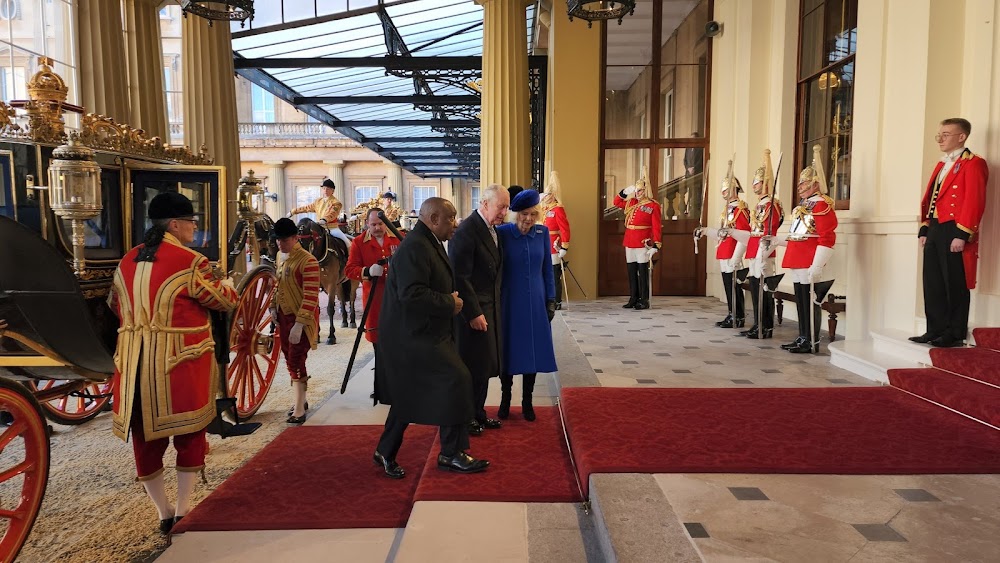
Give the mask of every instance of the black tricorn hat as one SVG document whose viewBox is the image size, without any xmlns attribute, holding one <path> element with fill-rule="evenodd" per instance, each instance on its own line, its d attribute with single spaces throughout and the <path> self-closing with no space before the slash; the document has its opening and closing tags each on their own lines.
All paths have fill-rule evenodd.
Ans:
<svg viewBox="0 0 1000 563">
<path fill-rule="evenodd" d="M 323 180 L 322 185 L 325 188 L 336 189 L 335 183 L 330 179 L 328 178 Z"/>
<path fill-rule="evenodd" d="M 154 220 L 164 219 L 187 218 L 194 217 L 194 211 L 192 203 L 186 196 L 176 192 L 162 192 L 155 196 L 149 204 L 148 213 L 148 218 Z"/>
<path fill-rule="evenodd" d="M 390 191 L 386 191 L 382 196 L 383 199 L 390 199 L 394 201 L 398 199 L 397 198 L 396 194 Z"/>
<path fill-rule="evenodd" d="M 297 235 L 298 230 L 294 222 L 288 218 L 279 218 L 274 224 L 274 233 L 276 238 L 282 239 Z"/>
</svg>

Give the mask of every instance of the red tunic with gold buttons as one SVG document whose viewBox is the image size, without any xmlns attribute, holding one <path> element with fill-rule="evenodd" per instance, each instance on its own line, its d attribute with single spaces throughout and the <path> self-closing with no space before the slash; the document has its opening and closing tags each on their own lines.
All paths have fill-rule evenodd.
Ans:
<svg viewBox="0 0 1000 563">
<path fill-rule="evenodd" d="M 838 222 L 834 208 L 834 201 L 826 195 L 816 194 L 807 199 L 794 209 L 791 228 L 788 236 L 786 249 L 782 263 L 782 268 L 795 269 L 806 269 L 811 267 L 818 245 L 833 248 L 836 242 L 836 230 Z"/>
<path fill-rule="evenodd" d="M 745 202 L 740 199 L 727 203 L 727 208 L 721 218 L 720 223 L 722 228 L 727 228 L 748 231 L 750 230 L 750 214 Z M 728 260 L 732 259 L 738 242 L 732 237 L 727 237 L 719 241 L 717 247 L 716 258 L 720 260 Z"/>
<path fill-rule="evenodd" d="M 394 252 L 401 242 L 392 233 L 387 231 L 384 236 L 382 246 L 367 230 L 365 234 L 354 238 L 345 269 L 345 275 L 351 279 L 362 281 L 363 291 L 363 302 L 367 304 L 373 281 L 365 275 L 367 268 L 382 259 L 388 259 Z M 370 342 L 377 342 L 377 330 L 380 309 L 386 276 L 388 272 L 389 262 L 384 265 L 385 269 L 376 288 L 365 323 L 365 337 Z"/>
<path fill-rule="evenodd" d="M 565 209 L 562 205 L 557 203 L 553 206 L 544 210 L 543 224 L 548 228 L 550 236 L 550 254 L 556 254 L 562 248 L 569 249 L 570 237 L 570 227 Z"/>
<path fill-rule="evenodd" d="M 156 253 L 154 261 L 135 261 L 141 245 L 130 250 L 121 261 L 115 273 L 113 291 L 108 302 L 121 320 L 114 361 L 115 367 L 113 391 L 113 432 L 125 441 L 128 437 L 136 392 L 140 394 L 145 441 L 200 431 L 215 417 L 215 399 L 218 391 L 219 379 L 208 310 L 229 311 L 235 307 L 239 297 L 234 289 L 213 278 L 209 261 L 205 256 L 182 245 L 178 239 L 167 233 Z"/>
<path fill-rule="evenodd" d="M 659 204 L 654 200 L 647 198 L 640 201 L 636 197 L 625 199 L 620 194 L 616 194 L 613 205 L 625 211 L 625 231 L 623 239 L 623 246 L 627 248 L 644 248 L 647 240 L 652 240 L 657 248 L 661 246 L 661 210 Z"/>
<path fill-rule="evenodd" d="M 921 203 L 922 235 L 931 218 L 937 219 L 940 224 L 954 223 L 958 230 L 956 234 L 967 241 L 963 253 L 967 287 L 971 289 L 975 288 L 976 282 L 978 255 L 978 232 L 986 204 L 986 189 L 989 173 L 986 161 L 966 148 L 939 185 L 936 180 L 945 163 L 939 161 L 930 178 Z"/>
<path fill-rule="evenodd" d="M 770 196 L 766 196 L 760 199 L 753 212 L 751 234 L 745 255 L 747 259 L 756 259 L 760 244 L 760 236 L 774 236 L 783 222 L 784 212 L 779 202 Z M 776 250 L 772 249 L 769 258 L 774 256 Z"/>
</svg>

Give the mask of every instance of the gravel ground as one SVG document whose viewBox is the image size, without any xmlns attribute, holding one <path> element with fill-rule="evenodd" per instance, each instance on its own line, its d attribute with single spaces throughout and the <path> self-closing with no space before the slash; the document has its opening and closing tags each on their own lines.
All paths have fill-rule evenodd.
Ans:
<svg viewBox="0 0 1000 563">
<path fill-rule="evenodd" d="M 51 440 L 52 459 L 48 487 L 39 516 L 18 560 L 25 562 L 59 561 L 64 562 L 141 561 L 154 559 L 168 544 L 157 531 L 158 519 L 155 510 L 135 476 L 131 446 L 111 434 L 111 413 L 103 413 L 92 421 L 76 427 L 54 425 Z M 252 420 L 264 425 L 250 436 L 223 439 L 210 434 L 210 452 L 205 473 L 208 484 L 200 483 L 195 492 L 195 503 L 199 502 L 285 428 L 286 412 L 294 400 L 287 373 L 283 364 L 278 368 L 274 383 L 262 407 Z M 309 355 L 308 365 L 311 375 L 308 398 L 313 411 L 339 390 L 356 333 L 356 329 L 340 329 L 338 324 L 338 344 L 330 346 L 323 344 Z M 172 447 L 165 457 L 168 497 L 174 500 L 177 492 Z M 363 340 L 355 364 L 355 369 L 365 365 L 373 355 L 370 344 Z M 325 318 L 322 323 L 325 343 Z"/>
</svg>

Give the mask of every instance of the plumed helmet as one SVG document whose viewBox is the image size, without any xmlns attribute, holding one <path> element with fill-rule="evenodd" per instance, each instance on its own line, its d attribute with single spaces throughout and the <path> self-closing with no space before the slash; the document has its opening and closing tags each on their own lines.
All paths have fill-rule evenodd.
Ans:
<svg viewBox="0 0 1000 563">
<path fill-rule="evenodd" d="M 645 194 L 648 198 L 650 195 L 650 186 L 648 178 L 648 171 L 646 166 L 642 166 L 641 171 L 640 178 L 634 183 L 637 193 L 641 190 L 645 191 Z"/>
<path fill-rule="evenodd" d="M 761 181 L 764 185 L 763 195 L 769 195 L 772 193 L 774 184 L 774 178 L 771 160 L 771 152 L 769 149 L 765 149 L 762 164 L 755 172 L 753 180 L 754 185 Z"/>
<path fill-rule="evenodd" d="M 557 201 L 561 201 L 561 187 L 558 172 L 554 170 L 551 171 L 545 191 L 545 194 Z"/>
<path fill-rule="evenodd" d="M 285 238 L 297 235 L 297 228 L 294 222 L 288 218 L 280 218 L 275 222 L 273 227 L 276 238 Z"/>
<path fill-rule="evenodd" d="M 728 164 L 727 175 L 723 178 L 721 188 L 722 193 L 726 198 L 731 197 L 730 192 L 734 195 L 742 190 L 742 187 L 739 181 L 733 173 L 733 161 L 729 159 Z"/>
<path fill-rule="evenodd" d="M 192 203 L 186 196 L 176 192 L 162 192 L 155 196 L 151 201 L 149 205 L 147 214 L 149 219 L 155 220 L 164 219 L 187 218 L 194 217 L 194 211 Z"/>
<path fill-rule="evenodd" d="M 799 182 L 813 181 L 819 183 L 819 192 L 824 195 L 827 194 L 827 182 L 823 164 L 822 147 L 818 144 L 813 146 L 813 158 L 811 164 L 803 169 L 799 176 Z"/>
</svg>

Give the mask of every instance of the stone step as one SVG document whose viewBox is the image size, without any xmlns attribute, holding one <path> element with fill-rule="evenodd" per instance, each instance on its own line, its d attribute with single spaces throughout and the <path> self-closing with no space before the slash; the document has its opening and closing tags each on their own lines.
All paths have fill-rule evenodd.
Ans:
<svg viewBox="0 0 1000 563">
<path fill-rule="evenodd" d="M 921 344 L 909 341 L 908 338 L 915 335 L 900 330 L 892 329 L 881 329 L 869 331 L 877 351 L 889 355 L 908 359 L 926 365 L 932 365 L 929 353 L 932 347 L 926 344 Z"/>
<path fill-rule="evenodd" d="M 888 370 L 895 368 L 918 368 L 927 366 L 918 360 L 885 352 L 877 348 L 874 340 L 846 340 L 834 342 L 829 345 L 831 364 L 871 380 L 885 384 L 889 384 Z"/>
</svg>

